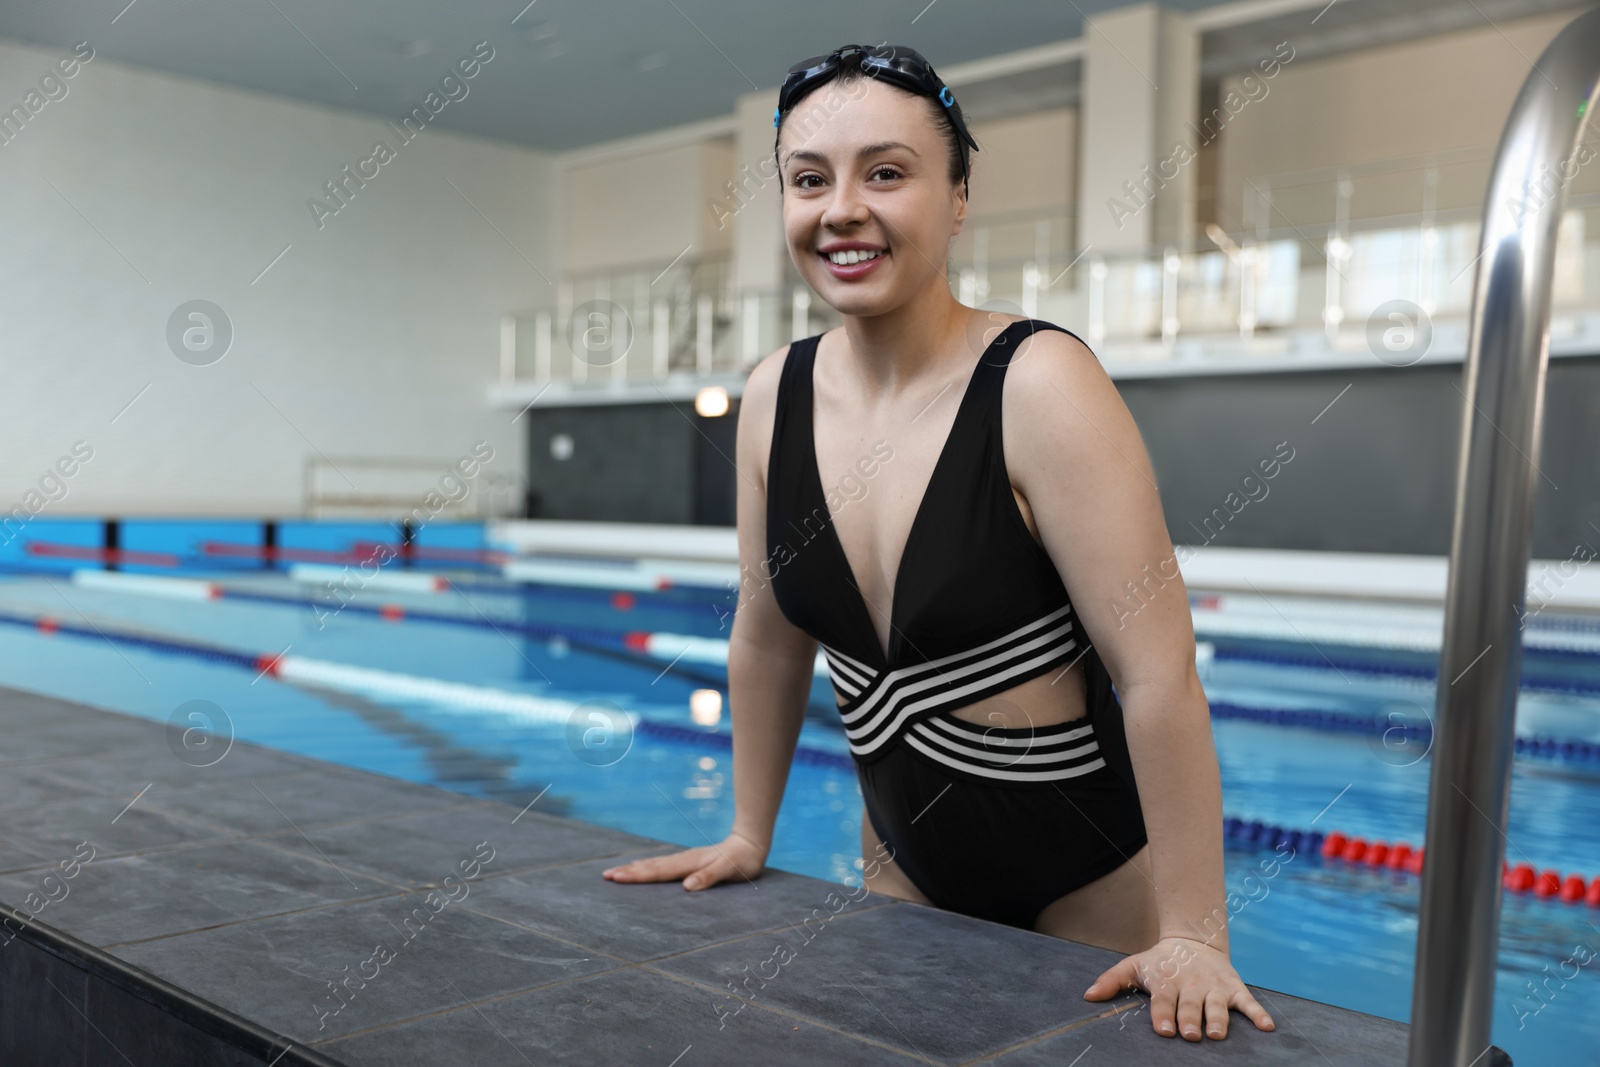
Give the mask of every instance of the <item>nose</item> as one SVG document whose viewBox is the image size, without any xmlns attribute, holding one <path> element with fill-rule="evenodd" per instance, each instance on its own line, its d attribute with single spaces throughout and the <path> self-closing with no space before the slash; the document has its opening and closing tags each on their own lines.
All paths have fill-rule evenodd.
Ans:
<svg viewBox="0 0 1600 1067">
<path fill-rule="evenodd" d="M 829 228 L 841 230 L 860 225 L 867 220 L 868 210 L 862 191 L 856 181 L 847 179 L 839 182 L 834 186 L 821 220 L 823 225 Z"/>
</svg>

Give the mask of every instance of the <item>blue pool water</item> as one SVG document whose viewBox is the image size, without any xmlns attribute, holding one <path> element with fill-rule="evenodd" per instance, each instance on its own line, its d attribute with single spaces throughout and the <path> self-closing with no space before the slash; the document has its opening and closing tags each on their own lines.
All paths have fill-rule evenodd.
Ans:
<svg viewBox="0 0 1600 1067">
<path fill-rule="evenodd" d="M 686 846 L 721 840 L 733 817 L 725 716 L 714 728 L 690 720 L 689 698 L 716 669 L 700 664 L 689 678 L 657 661 L 627 658 L 517 631 L 517 624 L 720 635 L 717 592 L 641 596 L 631 610 L 618 610 L 603 593 L 567 589 L 498 590 L 487 576 L 465 590 L 429 596 L 360 593 L 351 605 L 387 603 L 496 623 L 461 627 L 408 619 L 398 625 L 351 609 L 320 619 L 304 606 L 254 601 L 189 602 L 77 587 L 62 573 L 0 577 L 0 612 L 89 622 L 109 632 L 136 630 L 257 653 L 279 653 L 523 693 L 613 705 L 677 730 L 636 732 L 626 755 L 603 767 L 574 748 L 566 723 L 525 723 L 497 713 L 309 690 L 243 668 L 101 640 L 0 625 L 0 682 L 164 721 L 187 700 L 216 704 L 238 738 L 421 782 L 524 803 Z M 1228 888 L 1241 899 L 1231 929 L 1238 970 L 1252 983 L 1395 1019 L 1408 1017 L 1419 889 L 1415 875 L 1359 868 L 1302 852 L 1265 877 L 1266 849 L 1231 845 L 1226 854 Z M 1429 761 L 1386 748 L 1374 737 L 1219 718 L 1214 724 L 1227 814 L 1282 825 L 1418 843 L 1423 836 Z M 1600 962 L 1567 963 L 1600 953 L 1600 910 L 1506 895 L 1493 1036 L 1521 1064 L 1594 1062 L 1600 1042 Z M 1508 858 L 1566 872 L 1600 875 L 1600 766 L 1519 759 L 1514 773 Z M 1432 681 L 1219 658 L 1204 674 L 1212 703 L 1380 713 L 1385 706 L 1432 706 Z M 859 854 L 860 797 L 853 773 L 823 758 L 792 768 L 770 865 L 835 880 L 854 875 Z M 245 568 L 223 576 L 227 585 L 292 598 L 305 593 L 281 575 Z M 824 713 L 805 723 L 800 744 L 839 758 L 846 747 Z M 345 530 L 323 544 L 373 535 Z M 819 681 L 813 700 L 825 706 L 828 692 Z M 1536 1000 L 1525 986 L 1531 980 L 1546 992 Z"/>
</svg>

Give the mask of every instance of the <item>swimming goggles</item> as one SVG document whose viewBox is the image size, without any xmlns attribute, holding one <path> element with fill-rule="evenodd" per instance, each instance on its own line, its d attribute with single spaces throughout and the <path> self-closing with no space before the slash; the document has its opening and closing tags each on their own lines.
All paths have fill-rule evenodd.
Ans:
<svg viewBox="0 0 1600 1067">
<path fill-rule="evenodd" d="M 942 82 L 926 59 L 913 49 L 905 46 L 865 46 L 852 44 L 843 46 L 828 54 L 810 58 L 791 67 L 779 91 L 778 105 L 773 116 L 773 126 L 778 128 L 782 116 L 804 92 L 836 76 L 846 55 L 851 55 L 863 73 L 920 95 L 937 99 L 960 136 L 974 152 L 979 148 L 960 116 L 953 108 L 955 102 L 950 89 Z M 963 176 L 966 177 L 966 158 L 962 153 Z"/>
</svg>

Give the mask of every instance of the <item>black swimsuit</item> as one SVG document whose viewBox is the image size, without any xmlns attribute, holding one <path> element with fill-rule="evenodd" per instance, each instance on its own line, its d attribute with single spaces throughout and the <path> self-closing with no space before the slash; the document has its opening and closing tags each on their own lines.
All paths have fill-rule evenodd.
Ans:
<svg viewBox="0 0 1600 1067">
<path fill-rule="evenodd" d="M 785 616 L 822 646 L 871 824 L 905 874 L 936 906 L 1028 928 L 1048 904 L 1116 869 L 1147 842 L 1116 695 L 1104 666 L 1078 626 L 1065 587 L 1048 553 L 1030 533 L 1013 495 L 1002 451 L 1001 400 L 1005 373 L 1015 348 L 1036 329 L 1062 329 L 1041 320 L 1022 320 L 1003 329 L 978 360 L 907 537 L 894 588 L 887 658 L 834 528 L 816 463 L 812 377 L 819 335 L 791 343 L 780 378 L 768 472 L 766 535 L 775 598 Z M 1046 673 L 1056 674 L 1084 659 L 1087 716 L 1041 728 L 987 728 L 949 713 Z"/>
</svg>

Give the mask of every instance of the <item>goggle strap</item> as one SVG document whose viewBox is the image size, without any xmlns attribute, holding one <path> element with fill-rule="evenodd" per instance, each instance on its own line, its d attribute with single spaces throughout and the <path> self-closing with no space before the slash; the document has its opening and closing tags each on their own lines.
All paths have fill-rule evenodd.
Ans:
<svg viewBox="0 0 1600 1067">
<path fill-rule="evenodd" d="M 870 51 L 858 45 L 851 45 L 837 50 L 826 57 L 823 62 L 808 71 L 814 78 L 830 72 L 831 68 L 838 66 L 844 53 L 851 51 L 876 59 Z M 885 63 L 861 64 L 862 73 L 870 77 L 878 77 L 880 72 L 890 72 L 901 77 L 890 79 L 897 82 L 903 78 L 908 89 L 915 78 Z M 941 84 L 934 98 L 948 111 L 954 104 L 953 94 L 947 85 Z M 957 131 L 963 141 L 975 152 L 979 149 L 970 134 L 962 127 Z M 773 123 L 774 129 L 781 125 L 782 108 L 781 104 L 774 110 Z M 801 78 L 790 90 L 796 90 L 811 78 Z M 780 91 L 780 97 L 787 94 Z M 801 72 L 791 71 L 791 75 Z"/>
</svg>

